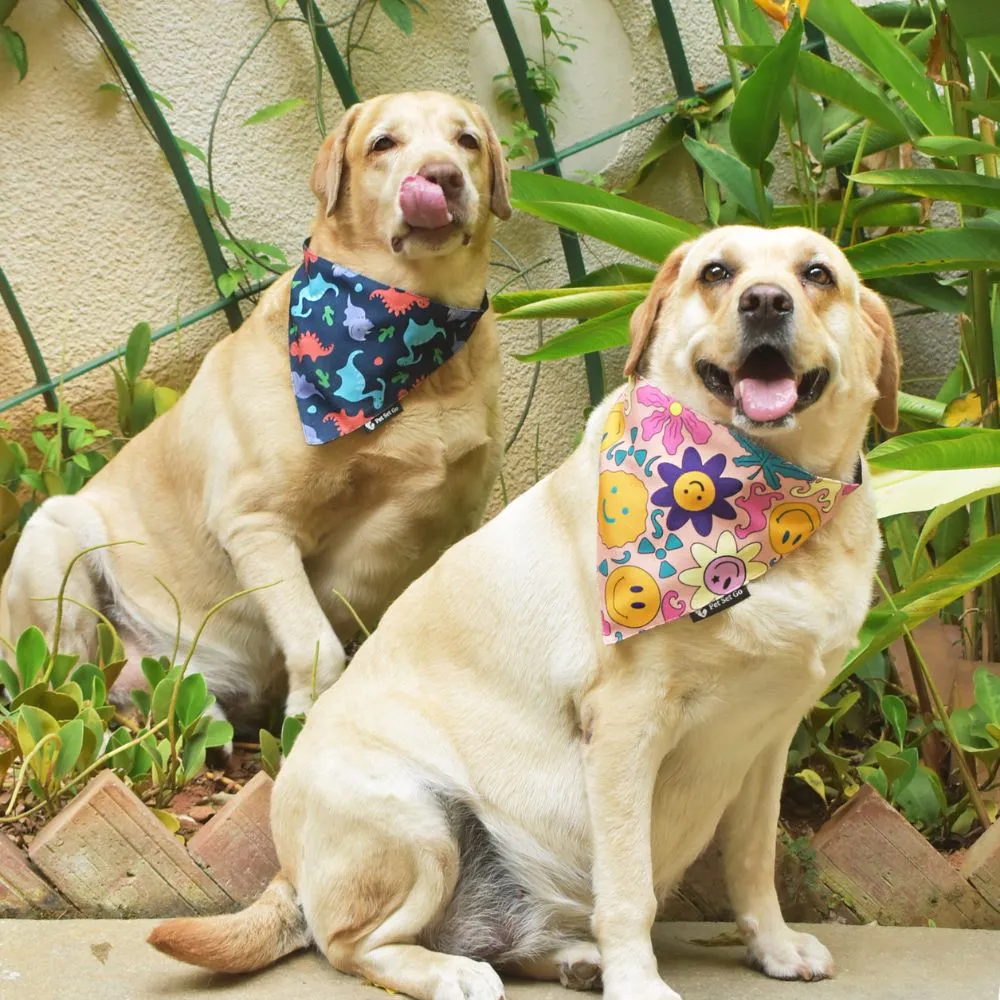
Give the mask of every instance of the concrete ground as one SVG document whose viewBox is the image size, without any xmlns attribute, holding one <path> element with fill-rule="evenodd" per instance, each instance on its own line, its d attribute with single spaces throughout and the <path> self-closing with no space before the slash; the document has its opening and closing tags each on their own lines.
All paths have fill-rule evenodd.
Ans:
<svg viewBox="0 0 1000 1000">
<path fill-rule="evenodd" d="M 848 927 L 833 924 L 811 929 L 833 950 L 839 970 L 836 979 L 817 983 L 784 983 L 770 980 L 742 965 L 743 949 L 726 944 L 733 925 L 707 924 L 662 924 L 654 932 L 664 978 L 687 1000 L 996 1000 L 1000 995 L 1000 932 L 915 928 Z M 155 921 L 0 921 L 0 1000 L 205 1000 L 209 998 L 252 1000 L 375 1000 L 385 994 L 334 972 L 317 953 L 301 953 L 253 977 L 232 977 L 207 973 L 178 964 L 143 943 Z M 556 985 L 511 983 L 507 1000 L 570 1000 L 574 995 Z"/>
</svg>

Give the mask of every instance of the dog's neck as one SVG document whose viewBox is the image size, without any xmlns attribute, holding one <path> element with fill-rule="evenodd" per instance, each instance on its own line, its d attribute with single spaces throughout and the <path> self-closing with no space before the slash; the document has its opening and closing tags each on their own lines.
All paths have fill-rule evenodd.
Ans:
<svg viewBox="0 0 1000 1000">
<path fill-rule="evenodd" d="M 868 424 L 868 415 L 864 414 L 857 417 L 850 426 L 843 428 L 844 433 L 833 436 L 824 444 L 820 439 L 827 436 L 811 433 L 807 425 L 784 435 L 757 436 L 745 431 L 740 432 L 754 438 L 777 454 L 817 476 L 849 482 L 853 482 L 857 471 L 858 458 L 861 453 Z"/>
<path fill-rule="evenodd" d="M 489 258 L 491 225 L 487 227 L 468 244 L 448 254 L 414 259 L 395 252 L 373 232 L 363 233 L 350 223 L 329 218 L 320 210 L 311 228 L 310 249 L 319 256 L 333 261 L 385 284 L 428 297 L 436 301 L 465 308 L 477 308 L 481 303 L 485 288 Z"/>
</svg>

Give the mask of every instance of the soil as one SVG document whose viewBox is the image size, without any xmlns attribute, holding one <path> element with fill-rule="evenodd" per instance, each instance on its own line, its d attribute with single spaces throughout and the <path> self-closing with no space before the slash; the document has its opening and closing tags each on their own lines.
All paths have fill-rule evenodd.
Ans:
<svg viewBox="0 0 1000 1000">
<path fill-rule="evenodd" d="M 262 768 L 258 744 L 237 743 L 231 757 L 222 770 L 206 770 L 182 789 L 167 806 L 167 811 L 175 815 L 180 822 L 179 833 L 187 840 L 236 794 Z M 22 848 L 26 848 L 50 818 L 43 810 L 22 820 L 2 824 L 1 829 Z M 0 817 L 5 813 L 13 787 L 13 778 L 9 773 L 0 789 Z M 6 749 L 5 738 L 0 732 L 0 752 Z"/>
</svg>

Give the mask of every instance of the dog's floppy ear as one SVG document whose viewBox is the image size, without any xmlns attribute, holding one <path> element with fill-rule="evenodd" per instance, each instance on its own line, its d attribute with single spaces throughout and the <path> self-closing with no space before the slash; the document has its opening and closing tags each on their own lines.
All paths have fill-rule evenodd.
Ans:
<svg viewBox="0 0 1000 1000">
<path fill-rule="evenodd" d="M 624 375 L 629 376 L 635 374 L 656 324 L 658 313 L 663 300 L 670 294 L 678 278 L 680 270 L 690 244 L 684 244 L 673 251 L 668 257 L 654 279 L 646 297 L 633 313 L 630 322 L 631 349 L 624 367 Z"/>
<path fill-rule="evenodd" d="M 509 219 L 512 213 L 510 201 L 510 168 L 496 133 L 488 119 L 483 113 L 482 122 L 486 138 L 492 177 L 490 200 L 490 210 L 501 220 Z"/>
<path fill-rule="evenodd" d="M 347 110 L 335 130 L 328 135 L 320 149 L 315 161 L 311 178 L 311 188 L 318 199 L 325 202 L 325 210 L 328 217 L 335 211 L 342 184 L 343 169 L 347 143 L 350 132 L 357 119 L 361 105 L 355 104 Z"/>
<path fill-rule="evenodd" d="M 899 386 L 901 366 L 893 317 L 881 296 L 862 285 L 860 301 L 865 320 L 879 342 L 879 357 L 876 383 L 879 394 L 874 406 L 874 412 L 880 424 L 887 430 L 894 431 L 898 424 L 897 394 Z"/>
</svg>

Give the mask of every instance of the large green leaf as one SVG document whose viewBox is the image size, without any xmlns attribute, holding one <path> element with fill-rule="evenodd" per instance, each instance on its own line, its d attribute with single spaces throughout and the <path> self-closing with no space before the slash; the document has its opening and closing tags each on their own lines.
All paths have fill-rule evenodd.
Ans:
<svg viewBox="0 0 1000 1000">
<path fill-rule="evenodd" d="M 532 354 L 516 356 L 520 361 L 529 362 L 555 360 L 580 355 L 626 344 L 629 339 L 629 320 L 635 305 L 626 305 L 594 319 L 588 320 L 552 338 Z"/>
<path fill-rule="evenodd" d="M 1000 492 L 1000 484 L 976 490 L 934 508 L 928 516 L 922 528 L 915 547 L 911 565 L 915 568 L 924 551 L 925 546 L 930 542 L 939 526 L 953 513 L 966 507 L 977 500 Z"/>
<path fill-rule="evenodd" d="M 561 202 L 597 207 L 659 223 L 677 229 L 692 238 L 697 237 L 701 231 L 696 225 L 674 217 L 640 202 L 605 191 L 597 187 L 534 171 L 517 170 L 512 172 L 511 179 L 512 196 L 522 204 Z"/>
<path fill-rule="evenodd" d="M 955 314 L 963 313 L 967 307 L 967 299 L 961 291 L 953 286 L 944 284 L 928 273 L 901 277 L 875 279 L 868 282 L 870 286 L 884 296 L 890 296 L 923 306 L 934 311 Z"/>
<path fill-rule="evenodd" d="M 649 286 L 645 284 L 634 288 L 621 287 L 576 292 L 572 294 L 550 295 L 532 302 L 526 302 L 515 305 L 505 302 L 506 312 L 494 305 L 505 319 L 564 318 L 577 318 L 584 319 L 599 316 L 624 305 L 636 305 L 643 300 L 648 292 Z M 569 289 L 554 290 L 563 292 Z M 519 293 L 526 295 L 533 293 Z"/>
<path fill-rule="evenodd" d="M 685 137 L 684 146 L 698 165 L 724 188 L 733 199 L 753 218 L 760 221 L 757 211 L 755 191 L 750 169 L 738 159 L 719 146 Z"/>
<path fill-rule="evenodd" d="M 853 176 L 855 183 L 888 188 L 921 197 L 987 208 L 1000 209 L 1000 180 L 990 177 L 969 172 L 943 169 L 918 168 L 912 169 L 880 170 L 863 172 Z"/>
<path fill-rule="evenodd" d="M 920 62 L 890 31 L 883 28 L 866 15 L 852 0 L 812 0 L 808 10 L 808 19 L 879 75 L 890 86 L 931 133 L 946 134 L 953 132 L 949 114 Z"/>
<path fill-rule="evenodd" d="M 1000 467 L 1000 430 L 971 427 L 935 428 L 894 437 L 874 448 L 866 457 L 872 467 L 929 471 Z"/>
<path fill-rule="evenodd" d="M 905 627 L 912 629 L 973 588 L 1000 572 L 1000 534 L 974 543 L 954 557 L 921 577 L 893 596 L 893 605 L 885 599 L 871 610 L 859 635 L 858 645 L 848 656 L 840 673 L 831 686 L 835 687 L 850 675 L 854 668 L 901 636 Z"/>
<path fill-rule="evenodd" d="M 845 250 L 846 256 L 863 278 L 879 278 L 931 272 L 994 268 L 1000 266 L 1000 231 L 967 228 L 930 230 L 924 232 L 895 234 L 858 244 Z"/>
<path fill-rule="evenodd" d="M 511 202 L 515 208 L 581 234 L 596 238 L 651 261 L 660 262 L 674 249 L 687 240 L 698 235 L 700 231 L 681 220 L 672 220 L 667 224 L 638 215 L 604 207 L 567 201 L 523 201 L 512 197 Z"/>
<path fill-rule="evenodd" d="M 864 155 L 869 155 L 899 146 L 906 139 L 901 139 L 897 131 L 890 131 L 878 126 L 868 127 L 865 135 L 865 127 L 856 127 L 826 147 L 821 161 L 824 168 L 829 168 L 851 164 L 855 160 L 862 136 L 864 136 Z"/>
<path fill-rule="evenodd" d="M 968 155 L 996 155 L 998 151 L 996 146 L 990 143 L 962 136 L 926 136 L 915 141 L 914 145 L 919 151 L 934 157 L 948 157 Z"/>
<path fill-rule="evenodd" d="M 899 141 L 905 141 L 910 131 L 905 118 L 889 98 L 880 90 L 864 78 L 808 51 L 800 51 L 795 71 L 797 82 L 811 92 L 833 101 L 899 137 Z M 726 49 L 744 62 L 756 66 L 773 49 L 768 46 L 731 46 Z"/>
<path fill-rule="evenodd" d="M 947 12 L 958 32 L 966 42 L 984 52 L 992 54 L 1000 54 L 1000 5 L 994 0 L 948 0 Z"/>
<path fill-rule="evenodd" d="M 782 100 L 791 84 L 795 71 L 803 30 L 801 18 L 796 16 L 790 27 L 778 43 L 762 60 L 749 79 L 745 81 L 734 103 L 730 116 L 730 139 L 737 154 L 747 166 L 760 169 L 776 143 L 779 131 L 779 116 Z"/>
<path fill-rule="evenodd" d="M 996 120 L 1000 120 L 1000 99 L 984 99 L 979 98 L 975 99 L 965 100 L 960 102 L 961 107 L 974 114 L 983 116 Z"/>
<path fill-rule="evenodd" d="M 875 493 L 877 511 L 880 518 L 906 513 L 919 512 L 950 503 L 980 491 L 992 491 L 1000 488 L 1000 467 L 970 469 L 957 472 L 953 470 L 920 471 L 914 470 L 888 470 L 872 469 L 872 482 Z"/>
</svg>

